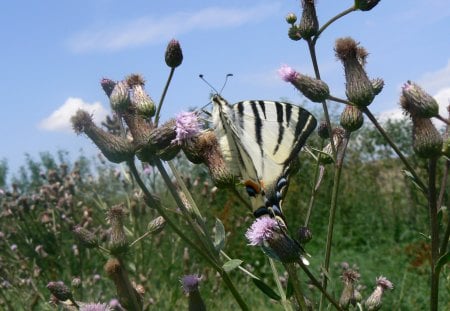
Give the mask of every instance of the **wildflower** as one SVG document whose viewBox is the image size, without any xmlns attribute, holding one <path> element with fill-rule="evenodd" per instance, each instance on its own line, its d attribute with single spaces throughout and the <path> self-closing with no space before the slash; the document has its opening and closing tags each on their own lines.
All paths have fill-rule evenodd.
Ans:
<svg viewBox="0 0 450 311">
<path fill-rule="evenodd" d="M 302 0 L 301 3 L 303 8 L 301 20 L 299 26 L 299 32 L 302 37 L 306 39 L 310 39 L 313 36 L 317 34 L 319 27 L 314 1 L 315 0 Z"/>
<path fill-rule="evenodd" d="M 302 256 L 303 249 L 301 248 L 300 244 L 289 237 L 283 230 L 278 222 L 273 218 L 266 216 L 264 216 L 257 219 L 247 231 L 245 235 L 249 242 L 249 245 L 256 246 L 261 246 L 263 250 L 267 255 L 284 263 L 290 263 L 295 262 L 301 259 L 305 264 L 309 264 Z"/>
<path fill-rule="evenodd" d="M 102 303 L 88 303 L 90 304 L 85 304 L 81 306 L 80 306 L 79 310 L 82 311 L 108 311 L 112 310 L 107 306 L 109 305 Z"/>
<path fill-rule="evenodd" d="M 196 310 L 197 311 L 206 310 L 206 307 L 198 289 L 199 282 L 201 281 L 201 277 L 199 277 L 195 275 L 186 275 L 181 280 L 184 293 L 188 295 L 189 303 L 189 310 L 192 311 Z"/>
<path fill-rule="evenodd" d="M 10 247 L 11 251 L 15 252 L 19 249 L 18 248 L 17 244 L 12 244 Z"/>
<path fill-rule="evenodd" d="M 263 246 L 264 242 L 272 238 L 274 231 L 278 226 L 277 222 L 274 218 L 266 217 L 262 217 L 257 219 L 247 231 L 245 235 L 249 242 L 249 245 L 256 246 Z"/>
<path fill-rule="evenodd" d="M 71 284 L 73 288 L 80 288 L 82 284 L 82 282 L 80 278 L 79 277 L 75 277 L 74 279 L 73 277 Z"/>
<path fill-rule="evenodd" d="M 365 302 L 365 306 L 369 311 L 378 310 L 381 308 L 382 304 L 382 296 L 385 290 L 390 289 L 388 290 L 392 290 L 394 286 L 392 282 L 391 282 L 386 278 L 382 276 L 376 278 L 376 287 L 372 294 L 369 296 Z"/>
<path fill-rule="evenodd" d="M 59 282 L 50 282 L 47 284 L 47 288 L 57 299 L 61 301 L 65 301 L 69 299 L 72 300 L 72 293 L 68 287 L 61 281 L 57 281 Z"/>
<path fill-rule="evenodd" d="M 432 123 L 430 119 L 417 117 L 412 117 L 413 127 L 413 148 L 416 154 L 421 157 L 426 158 L 438 157 L 442 153 L 443 140 L 440 134 Z"/>
<path fill-rule="evenodd" d="M 168 66 L 172 68 L 176 68 L 177 67 L 181 64 L 183 60 L 183 56 L 182 51 L 180 45 L 178 41 L 174 39 L 172 39 L 169 43 L 166 49 L 165 56 L 165 61 Z"/>
<path fill-rule="evenodd" d="M 176 138 L 171 142 L 181 144 L 187 140 L 192 138 L 196 136 L 200 131 L 200 125 L 198 121 L 197 114 L 194 112 L 180 112 L 176 117 Z"/>
<path fill-rule="evenodd" d="M 329 88 L 327 84 L 321 80 L 315 79 L 297 72 L 292 68 L 284 64 L 278 71 L 279 75 L 284 81 L 289 82 L 303 94 L 307 98 L 314 102 L 321 102 L 329 97 Z"/>
<path fill-rule="evenodd" d="M 400 98 L 400 104 L 404 111 L 414 117 L 429 118 L 438 116 L 439 112 L 439 106 L 436 100 L 430 95 L 426 92 L 418 85 L 410 81 L 407 81 L 402 88 L 402 95 Z"/>
<path fill-rule="evenodd" d="M 350 102 L 359 107 L 364 107 L 369 105 L 373 100 L 375 96 L 372 83 L 367 76 L 364 67 L 368 53 L 364 48 L 358 46 L 358 43 L 351 38 L 347 37 L 348 38 L 341 38 L 336 41 L 335 48 L 336 56 L 340 59 L 344 66 L 346 82 L 346 95 Z"/>
<path fill-rule="evenodd" d="M 114 298 L 109 301 L 109 307 L 112 309 L 110 310 L 117 311 L 125 311 L 121 305 L 118 299 Z"/>
</svg>

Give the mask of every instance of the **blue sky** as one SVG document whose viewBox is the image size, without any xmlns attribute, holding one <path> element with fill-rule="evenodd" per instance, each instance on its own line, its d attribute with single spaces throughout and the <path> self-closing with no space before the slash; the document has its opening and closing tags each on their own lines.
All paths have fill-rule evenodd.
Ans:
<svg viewBox="0 0 450 311">
<path fill-rule="evenodd" d="M 66 150 L 76 156 L 81 148 L 88 155 L 96 154 L 96 149 L 86 137 L 74 135 L 67 120 L 79 106 L 93 111 L 99 121 L 109 110 L 109 102 L 98 84 L 102 76 L 118 80 L 131 73 L 141 73 L 147 81 L 146 88 L 154 100 L 158 101 L 169 71 L 164 62 L 164 53 L 167 42 L 174 37 L 183 45 L 184 63 L 177 70 L 163 109 L 163 117 L 167 119 L 188 108 L 202 106 L 208 102 L 209 87 L 198 79 L 198 74 L 203 73 L 210 83 L 220 88 L 227 72 L 235 74 L 222 94 L 231 102 L 247 99 L 273 99 L 288 98 L 299 103 L 303 100 L 292 87 L 279 79 L 276 72 L 280 65 L 287 64 L 304 73 L 313 73 L 305 43 L 291 41 L 287 36 L 288 26 L 284 19 L 287 13 L 294 12 L 300 16 L 299 1 L 290 0 L 270 1 L 257 0 L 251 1 L 117 1 L 113 0 L 41 1 L 1 1 L 0 8 L 0 37 L 2 41 L 0 52 L 0 67 L 3 78 L 0 84 L 1 104 L 2 108 L 0 130 L 3 134 L 0 159 L 6 159 L 13 173 L 24 161 L 26 152 L 36 159 L 40 151 Z M 385 88 L 370 107 L 379 116 L 398 116 L 397 103 L 401 85 L 407 80 L 413 80 L 421 85 L 445 107 L 450 101 L 450 6 L 447 0 L 384 1 L 369 12 L 355 12 L 337 22 L 322 35 L 317 44 L 319 63 L 322 77 L 329 85 L 333 95 L 344 97 L 344 80 L 342 66 L 334 57 L 333 46 L 336 38 L 351 36 L 369 51 L 367 70 L 370 77 L 382 77 L 385 81 Z M 322 25 L 331 17 L 351 6 L 352 1 L 319 0 L 316 8 Z"/>
</svg>

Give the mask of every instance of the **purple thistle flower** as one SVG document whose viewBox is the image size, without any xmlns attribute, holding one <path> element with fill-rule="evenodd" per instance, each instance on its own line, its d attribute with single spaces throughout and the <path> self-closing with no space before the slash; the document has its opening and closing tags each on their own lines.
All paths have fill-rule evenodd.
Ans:
<svg viewBox="0 0 450 311">
<path fill-rule="evenodd" d="M 82 306 L 81 306 L 79 310 L 82 311 L 109 311 L 110 309 L 106 304 L 96 303 L 88 303 L 90 304 L 86 304 Z"/>
<path fill-rule="evenodd" d="M 201 277 L 199 277 L 196 275 L 185 275 L 181 280 L 182 286 L 185 293 L 191 293 L 195 291 L 198 291 L 198 287 L 200 280 L 201 282 Z"/>
<path fill-rule="evenodd" d="M 250 245 L 255 246 L 259 246 L 263 245 L 264 241 L 272 238 L 274 230 L 278 227 L 278 223 L 275 219 L 268 217 L 263 217 L 255 220 L 255 221 L 247 231 L 245 235 L 248 240 Z"/>
<path fill-rule="evenodd" d="M 287 65 L 283 65 L 278 69 L 278 73 L 279 75 L 284 81 L 292 83 L 295 79 L 297 75 L 297 72 L 291 67 Z"/>
<path fill-rule="evenodd" d="M 175 143 L 180 144 L 184 141 L 193 137 L 200 132 L 200 125 L 197 116 L 195 112 L 180 112 L 176 117 L 176 138 L 171 142 Z"/>
<path fill-rule="evenodd" d="M 391 291 L 394 287 L 393 283 L 386 278 L 386 277 L 381 276 L 376 278 L 376 282 L 377 286 L 379 286 L 383 288 L 383 290 L 390 289 Z"/>
</svg>

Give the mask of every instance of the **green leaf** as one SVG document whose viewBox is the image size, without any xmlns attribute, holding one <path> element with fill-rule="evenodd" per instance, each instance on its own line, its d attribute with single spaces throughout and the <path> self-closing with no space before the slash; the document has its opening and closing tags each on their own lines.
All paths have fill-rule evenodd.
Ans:
<svg viewBox="0 0 450 311">
<path fill-rule="evenodd" d="M 266 295 L 272 299 L 279 301 L 281 300 L 281 297 L 270 287 L 262 281 L 257 279 L 252 278 L 252 280 L 257 287 Z"/>
<path fill-rule="evenodd" d="M 289 299 L 292 297 L 293 293 L 293 288 L 292 283 L 289 279 L 286 290 L 286 298 Z"/>
<path fill-rule="evenodd" d="M 437 262 L 435 268 L 435 272 L 438 273 L 439 273 L 443 266 L 450 262 L 450 252 L 447 252 L 447 253 L 440 257 Z"/>
<path fill-rule="evenodd" d="M 243 261 L 239 259 L 232 259 L 227 262 L 222 266 L 225 271 L 228 272 L 229 272 L 241 265 L 241 264 Z"/>
<path fill-rule="evenodd" d="M 216 250 L 216 251 L 220 252 L 220 250 L 222 250 L 225 244 L 225 238 L 226 236 L 225 229 L 222 223 L 219 219 L 216 218 L 215 229 L 214 242 L 214 246 Z"/>
</svg>

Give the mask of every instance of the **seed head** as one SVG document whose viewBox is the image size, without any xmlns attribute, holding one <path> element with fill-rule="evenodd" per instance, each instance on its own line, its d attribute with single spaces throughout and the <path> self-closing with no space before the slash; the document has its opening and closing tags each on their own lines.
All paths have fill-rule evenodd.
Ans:
<svg viewBox="0 0 450 311">
<path fill-rule="evenodd" d="M 79 240 L 81 244 L 87 248 L 94 248 L 98 246 L 98 240 L 96 236 L 93 233 L 86 229 L 78 225 L 76 225 L 73 230 L 75 237 Z"/>
<path fill-rule="evenodd" d="M 72 299 L 72 293 L 68 287 L 61 281 L 56 281 L 58 282 L 50 282 L 47 284 L 47 288 L 57 299 L 61 301 L 65 301 L 69 299 Z"/>
</svg>

